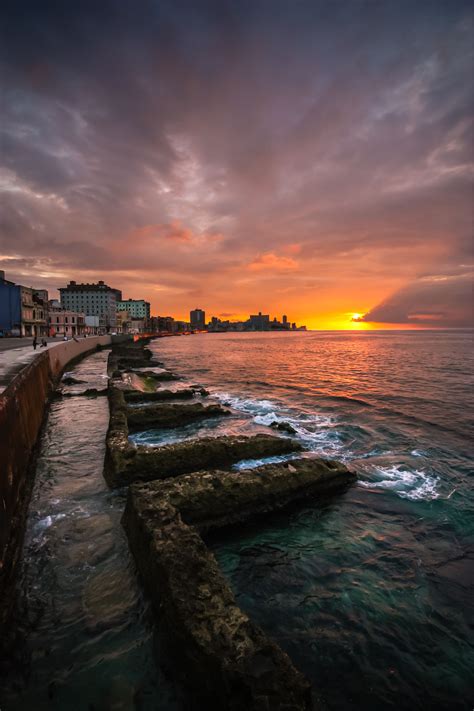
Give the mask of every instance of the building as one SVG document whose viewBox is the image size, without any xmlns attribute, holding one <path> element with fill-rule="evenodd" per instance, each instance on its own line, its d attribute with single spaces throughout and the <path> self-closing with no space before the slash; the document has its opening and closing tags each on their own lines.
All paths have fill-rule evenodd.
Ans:
<svg viewBox="0 0 474 711">
<path fill-rule="evenodd" d="M 48 293 L 44 290 L 36 290 L 31 287 L 16 284 L 5 279 L 5 273 L 0 270 L 0 331 L 3 335 L 33 337 L 43 337 L 48 335 Z"/>
<path fill-rule="evenodd" d="M 38 290 L 32 289 L 33 313 L 33 317 L 34 335 L 43 337 L 49 335 L 49 309 L 48 292 L 45 290 Z"/>
<path fill-rule="evenodd" d="M 130 320 L 129 332 L 133 334 L 141 334 L 146 332 L 147 328 L 147 322 L 145 319 L 135 318 L 132 317 Z"/>
<path fill-rule="evenodd" d="M 249 330 L 258 331 L 264 331 L 270 329 L 270 315 L 265 315 L 260 312 L 259 311 L 258 315 L 250 315 L 248 322 Z"/>
<path fill-rule="evenodd" d="M 88 316 L 96 316 L 103 320 L 104 326 L 104 332 L 116 329 L 116 321 L 117 303 L 122 301 L 122 294 L 120 290 L 114 289 L 107 285 L 102 280 L 95 284 L 84 283 L 78 284 L 74 281 L 70 281 L 67 287 L 59 288 L 61 304 L 64 309 L 82 313 Z"/>
<path fill-rule="evenodd" d="M 173 332 L 176 333 L 188 333 L 192 330 L 194 330 L 189 322 L 187 322 L 176 320 L 178 321 L 174 321 L 173 326 Z"/>
<path fill-rule="evenodd" d="M 21 336 L 21 290 L 20 286 L 5 279 L 5 272 L 0 270 L 0 334 L 3 336 Z"/>
<path fill-rule="evenodd" d="M 159 332 L 174 333 L 174 318 L 170 316 L 162 317 L 164 316 L 158 316 L 156 317 L 152 317 L 152 330 L 155 332 Z"/>
<path fill-rule="evenodd" d="M 117 303 L 117 311 L 127 311 L 132 319 L 143 319 L 146 321 L 150 321 L 150 303 L 141 299 L 129 299 L 125 300 L 119 300 Z"/>
<path fill-rule="evenodd" d="M 105 333 L 106 327 L 105 317 L 93 316 L 89 316 L 85 315 L 85 331 L 86 335 L 100 335 Z"/>
<path fill-rule="evenodd" d="M 190 322 L 191 330 L 205 330 L 205 311 L 199 308 L 190 311 Z"/>
<path fill-rule="evenodd" d="M 297 328 L 295 324 L 291 324 L 288 320 L 287 316 L 283 315 L 281 322 L 275 316 L 271 321 L 269 315 L 265 315 L 260 312 L 256 315 L 252 315 L 245 321 L 236 321 L 222 320 L 213 316 L 208 325 L 207 330 L 211 333 L 233 331 L 238 332 L 247 331 L 279 331 L 306 330 L 305 325 Z"/>
<path fill-rule="evenodd" d="M 117 320 L 116 327 L 116 332 L 120 334 L 126 333 L 130 332 L 131 326 L 131 318 L 129 312 L 124 310 L 118 310 L 116 316 Z"/>
<path fill-rule="evenodd" d="M 55 337 L 66 337 L 70 338 L 84 335 L 86 331 L 85 316 L 83 313 L 62 309 L 58 300 L 51 300 L 49 303 L 49 335 Z"/>
</svg>

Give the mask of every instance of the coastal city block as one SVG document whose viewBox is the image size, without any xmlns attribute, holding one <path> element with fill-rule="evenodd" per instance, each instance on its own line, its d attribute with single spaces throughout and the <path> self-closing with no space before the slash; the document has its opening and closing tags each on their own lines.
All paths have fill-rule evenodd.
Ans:
<svg viewBox="0 0 474 711">
<path fill-rule="evenodd" d="M 171 316 L 151 315 L 150 302 L 145 299 L 123 298 L 121 290 L 110 286 L 100 279 L 97 283 L 79 283 L 73 280 L 63 287 L 59 287 L 59 299 L 50 299 L 47 290 L 22 285 L 8 280 L 4 271 L 0 271 L 0 337 L 69 338 L 88 335 L 119 334 L 160 334 L 167 335 L 197 332 L 295 331 L 306 330 L 306 326 L 298 326 L 285 315 L 280 319 L 262 313 L 252 314 L 245 320 L 238 321 L 222 320 L 214 315 L 207 321 L 204 309 L 197 308 L 190 311 L 189 321 L 179 320 Z"/>
</svg>

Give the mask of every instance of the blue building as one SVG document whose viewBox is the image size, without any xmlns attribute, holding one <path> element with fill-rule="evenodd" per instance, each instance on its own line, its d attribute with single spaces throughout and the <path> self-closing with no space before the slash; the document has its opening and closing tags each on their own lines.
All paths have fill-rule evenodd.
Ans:
<svg viewBox="0 0 474 711">
<path fill-rule="evenodd" d="M 22 313 L 21 304 L 21 287 L 9 281 L 5 280 L 5 275 L 3 271 L 0 271 L 0 335 L 21 335 L 21 317 Z"/>
</svg>

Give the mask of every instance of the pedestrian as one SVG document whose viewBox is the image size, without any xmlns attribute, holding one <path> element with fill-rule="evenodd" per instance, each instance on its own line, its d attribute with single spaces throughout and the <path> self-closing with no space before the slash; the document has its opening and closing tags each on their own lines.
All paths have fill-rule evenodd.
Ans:
<svg viewBox="0 0 474 711">
<path fill-rule="evenodd" d="M 37 339 L 36 334 L 33 339 L 33 349 L 36 350 L 37 346 Z"/>
<path fill-rule="evenodd" d="M 47 343 L 46 339 L 43 338 L 41 343 L 41 347 L 47 347 Z"/>
</svg>

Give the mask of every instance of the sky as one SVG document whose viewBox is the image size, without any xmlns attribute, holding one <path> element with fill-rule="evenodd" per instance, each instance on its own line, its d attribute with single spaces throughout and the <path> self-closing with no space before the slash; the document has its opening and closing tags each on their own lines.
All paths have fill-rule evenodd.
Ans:
<svg viewBox="0 0 474 711">
<path fill-rule="evenodd" d="M 473 241 L 473 15 L 471 3 L 458 0 L 231 0 L 183 2 L 179 0 L 83 0 L 79 3 L 7 0 L 1 41 L 0 264 L 8 279 L 52 292 L 69 281 L 105 281 L 128 298 L 147 298 L 154 314 L 188 318 L 192 307 L 233 321 L 260 310 L 315 328 L 472 327 Z"/>
</svg>

